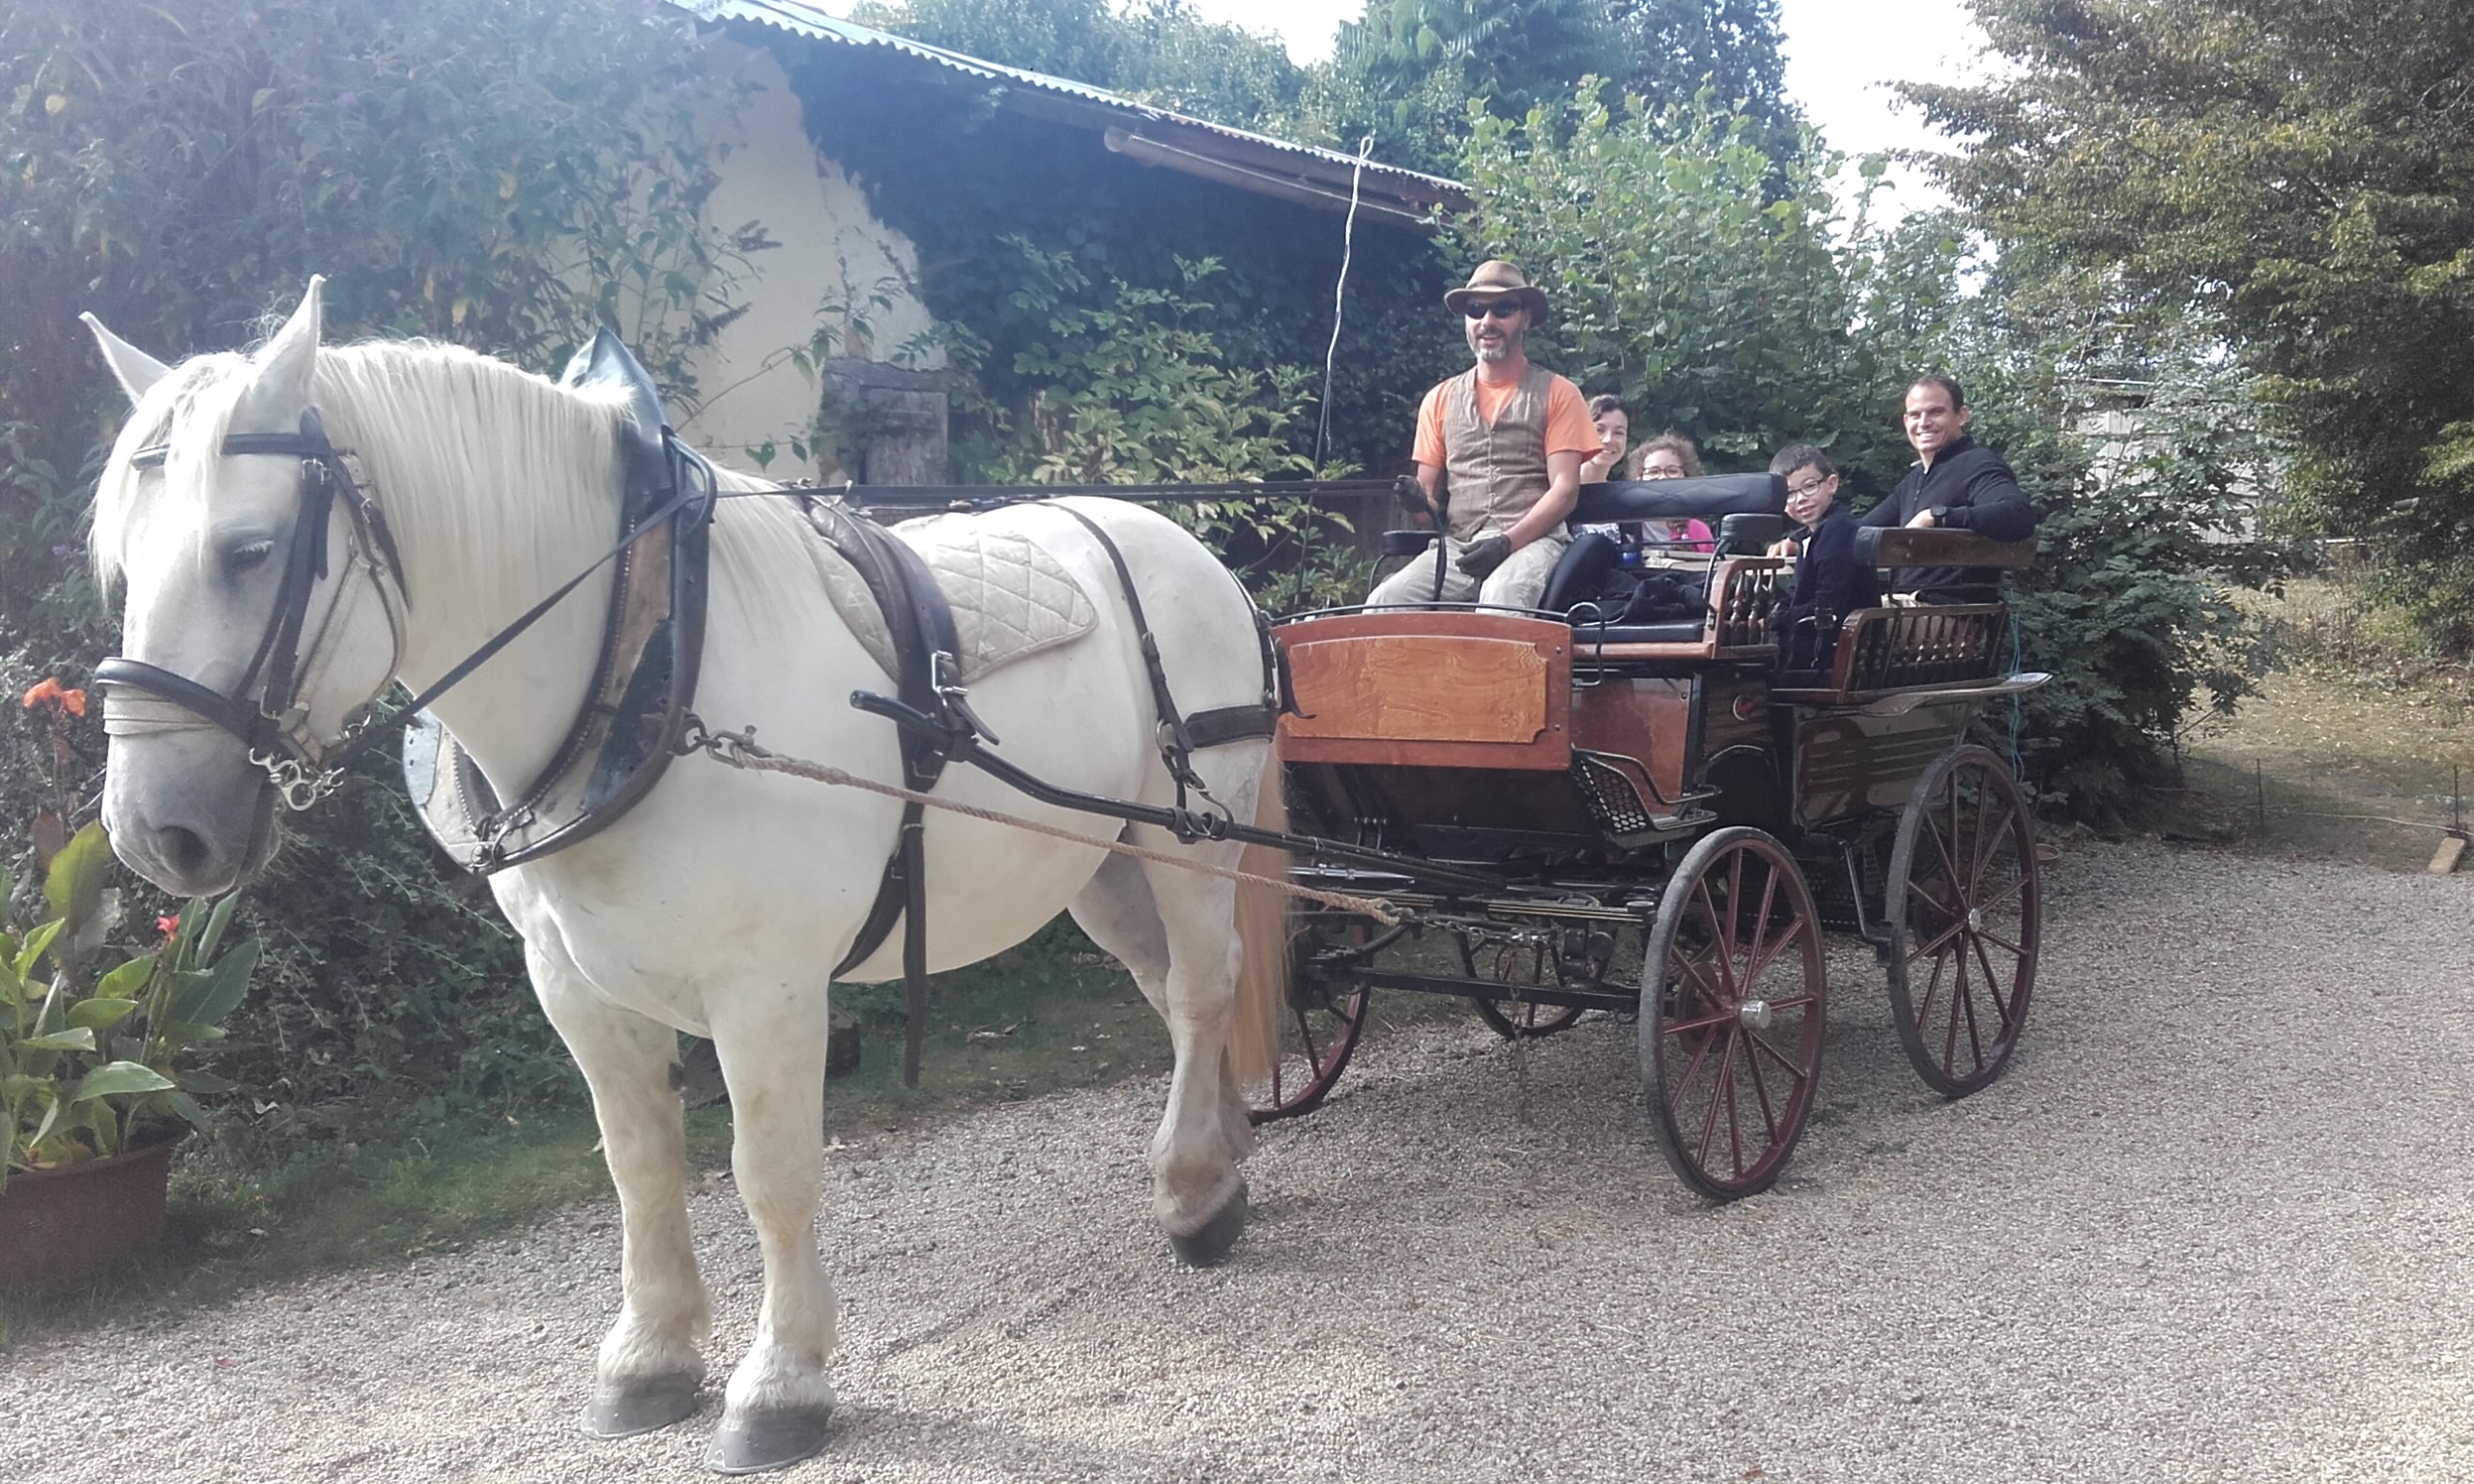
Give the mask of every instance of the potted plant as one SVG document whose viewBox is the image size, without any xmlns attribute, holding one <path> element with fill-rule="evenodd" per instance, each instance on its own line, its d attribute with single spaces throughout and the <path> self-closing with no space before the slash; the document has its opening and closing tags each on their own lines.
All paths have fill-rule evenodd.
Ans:
<svg viewBox="0 0 2474 1484">
<path fill-rule="evenodd" d="M 222 1024 L 242 999 L 257 961 L 258 946 L 221 947 L 237 897 L 192 900 L 179 916 L 158 919 L 158 943 L 135 954 L 111 952 L 124 916 L 108 841 L 100 821 L 66 836 L 54 813 L 36 820 L 36 861 L 43 880 L 39 908 L 0 916 L 0 1281 L 55 1282 L 80 1277 L 153 1240 L 161 1227 L 171 1147 L 205 1116 L 195 1098 L 232 1091 L 232 1084 L 194 1064 L 223 1035 Z"/>
</svg>

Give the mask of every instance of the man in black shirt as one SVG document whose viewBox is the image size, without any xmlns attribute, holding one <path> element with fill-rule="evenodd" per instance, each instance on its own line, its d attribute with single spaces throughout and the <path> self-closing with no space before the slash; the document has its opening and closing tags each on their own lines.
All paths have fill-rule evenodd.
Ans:
<svg viewBox="0 0 2474 1484">
<path fill-rule="evenodd" d="M 2006 463 L 1994 451 L 1976 445 L 1966 432 L 1971 414 L 1957 382 L 1937 373 L 1917 379 L 1907 389 L 1903 423 L 1919 461 L 1886 499 L 1865 516 L 1860 525 L 1879 528 L 1897 526 L 1968 529 L 1996 541 L 2020 541 L 2032 533 L 2039 519 Z M 1984 569 L 1928 567 L 1900 569 L 1892 586 L 1924 603 L 1964 603 L 1999 601 L 1999 588 Z"/>
</svg>

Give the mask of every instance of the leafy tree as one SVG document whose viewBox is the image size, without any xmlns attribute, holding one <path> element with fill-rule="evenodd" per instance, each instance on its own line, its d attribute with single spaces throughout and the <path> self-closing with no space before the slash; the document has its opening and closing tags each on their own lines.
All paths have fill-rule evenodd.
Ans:
<svg viewBox="0 0 2474 1484">
<path fill-rule="evenodd" d="M 84 525 L 100 442 L 127 406 L 74 315 L 83 308 L 167 359 L 243 342 L 265 311 L 291 306 L 309 272 L 327 273 L 330 333 L 428 334 L 551 367 L 602 323 L 618 325 L 682 396 L 687 345 L 721 317 L 734 259 L 763 243 L 760 228 L 716 236 L 701 215 L 713 175 L 698 121 L 731 105 L 730 80 L 708 70 L 690 16 L 638 0 L 341 0 L 287 8 L 238 0 L 165 0 L 146 5 L 14 0 L 0 9 L 0 689 L 14 696 L 45 673 L 81 673 L 109 644 L 104 607 L 85 580 Z M 272 1127 L 369 1132 L 412 1106 L 472 1112 L 574 1093 L 574 1078 L 525 993 L 513 940 L 418 835 L 386 762 L 370 759 L 302 829 L 240 911 L 269 956 L 235 1024 L 230 1064 Z M 33 768 L 16 722 L 0 741 L 0 820 L 28 817 Z M 74 741 L 86 807 L 102 743 L 94 718 Z"/>
<path fill-rule="evenodd" d="M 2456 0 L 1978 0 L 1977 10 L 2008 69 L 1990 85 L 1911 87 L 1933 120 L 1968 142 L 1940 171 L 2007 252 L 2102 279 L 2133 325 L 2171 320 L 2188 305 L 2213 316 L 2261 381 L 2266 402 L 2294 447 L 2282 512 L 2304 527 L 2376 539 L 2390 550 L 2395 589 L 2438 644 L 2474 648 L 2474 380 L 2462 375 L 2463 345 L 2474 336 L 2474 12 Z"/>
<path fill-rule="evenodd" d="M 1104 87 L 1112 85 L 1126 50 L 1124 30 L 1103 0 L 901 0 L 897 3 L 870 0 L 850 11 L 854 22 L 992 62 Z"/>
<path fill-rule="evenodd" d="M 1775 0 L 1368 0 L 1359 20 L 1341 22 L 1329 81 L 1316 101 L 1342 140 L 1371 131 L 1392 157 L 1425 168 L 1448 169 L 1469 128 L 1472 99 L 1498 120 L 1520 122 L 1541 103 L 1563 108 L 1583 77 L 1600 78 L 1599 99 L 1611 105 L 1636 94 L 1660 110 L 1707 95 L 1749 123 L 1749 138 L 1781 166 L 1802 149 L 1799 119 L 1785 96 Z"/>
<path fill-rule="evenodd" d="M 1838 213 L 1819 167 L 1796 164 L 1782 178 L 1744 116 L 1716 110 L 1708 99 L 1659 111 L 1635 97 L 1624 111 L 1603 104 L 1588 82 L 1562 109 L 1539 108 L 1518 125 L 1478 115 L 1460 168 L 1481 205 L 1461 226 L 1466 257 L 1512 257 L 1548 292 L 1555 310 L 1534 340 L 1538 354 L 1585 386 L 1623 395 L 1637 430 L 1682 429 L 1726 462 L 1764 468 L 1770 451 L 1791 442 L 1816 442 L 1856 471 L 1904 467 L 1881 388 L 1941 354 L 1947 336 L 1960 238 L 1942 222 L 1927 220 L 1883 233 L 1857 210 L 1843 241 L 1832 232 Z"/>
</svg>

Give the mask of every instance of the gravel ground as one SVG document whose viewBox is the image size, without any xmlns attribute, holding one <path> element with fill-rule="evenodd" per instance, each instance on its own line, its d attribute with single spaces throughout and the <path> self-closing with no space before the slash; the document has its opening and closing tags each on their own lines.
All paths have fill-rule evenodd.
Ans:
<svg viewBox="0 0 2474 1484">
<path fill-rule="evenodd" d="M 1517 1059 L 1475 1023 L 1410 1027 L 1374 1048 L 1321 1114 L 1269 1134 L 1251 1168 L 1258 1217 L 1229 1267 L 1179 1271 L 1148 1220 L 1140 1157 L 1162 1089 L 1151 1081 L 1003 1108 L 834 1156 L 820 1238 L 847 1309 L 835 1376 L 844 1402 L 829 1453 L 785 1476 L 802 1480 L 2460 1480 L 2474 1474 L 2474 1180 L 2465 1104 L 2474 1070 L 2474 882 L 2132 847 L 2079 849 L 2051 872 L 2039 1004 L 2009 1076 L 1959 1105 L 1925 1095 L 1905 1068 L 1870 961 L 1839 955 L 1821 1110 L 1784 1181 L 1769 1195 L 1713 1210 L 1681 1193 L 1636 1112 L 1632 1027 L 1598 1017 Z M 598 1444 L 575 1434 L 598 1334 L 616 1308 L 616 1213 L 593 1206 L 473 1252 L 272 1290 L 165 1326 L 30 1346 L 0 1358 L 0 1479 L 47 1480 L 695 1480 L 719 1402 L 666 1433 Z M 755 1246 L 724 1178 L 708 1177 L 694 1214 L 716 1300 L 716 1377 L 745 1345 L 760 1282 Z"/>
</svg>

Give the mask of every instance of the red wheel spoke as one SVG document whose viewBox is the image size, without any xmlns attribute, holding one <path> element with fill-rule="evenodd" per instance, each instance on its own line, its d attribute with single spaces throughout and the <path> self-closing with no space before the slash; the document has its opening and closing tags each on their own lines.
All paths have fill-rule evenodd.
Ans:
<svg viewBox="0 0 2474 1484">
<path fill-rule="evenodd" d="M 1777 884 L 1777 872 L 1773 870 L 1766 873 L 1759 911 L 1753 921 L 1753 937 L 1746 954 L 1746 969 L 1742 982 L 1748 992 L 1759 981 L 1760 970 L 1766 957 L 1762 951 L 1767 938 Z"/>
<path fill-rule="evenodd" d="M 1772 945 L 1769 953 L 1761 963 L 1753 968 L 1748 979 L 1749 984 L 1757 985 L 1761 977 L 1787 950 L 1803 938 L 1811 929 L 1811 924 L 1799 914 L 1790 931 L 1783 935 Z M 1773 1007 L 1781 1002 L 1769 996 L 1761 996 L 1772 1003 Z"/>
<path fill-rule="evenodd" d="M 1924 993 L 1914 1006 L 1913 1017 L 1919 1032 L 1930 1023 L 1934 998 L 1941 988 L 1942 973 L 1946 958 L 1937 956 L 1933 960 L 1933 969 Z"/>
<path fill-rule="evenodd" d="M 1745 1072 L 1753 1091 L 1754 1099 L 1762 1117 L 1765 1148 L 1775 1145 L 1778 1139 L 1778 1119 L 1759 1071 L 1759 1062 L 1756 1050 L 1757 1035 L 1747 1030 L 1743 1038 Z M 1739 1174 L 1742 1170 L 1739 1160 Z"/>
<path fill-rule="evenodd" d="M 1977 939 L 1971 942 L 1985 977 L 1986 995 L 1999 1018 L 1999 1028 L 2005 1033 L 2012 1021 L 2010 1006 L 2004 1000 L 2000 979 L 1986 955 L 1981 940 Z"/>
<path fill-rule="evenodd" d="M 2011 954 L 2023 959 L 2028 956 L 2027 950 L 1988 930 L 1977 929 L 1974 935 L 1979 941 L 1979 951 L 1981 951 L 1981 941 L 1990 941 Z"/>
<path fill-rule="evenodd" d="M 1974 845 L 1969 852 L 1971 862 L 1971 870 L 1968 879 L 1966 899 L 1972 900 L 1977 894 L 1984 867 L 1990 853 L 1990 841 L 1998 838 L 1999 832 L 1987 829 L 1987 813 L 1994 793 L 1988 780 L 1978 780 L 1975 791 L 1976 801 Z"/>
<path fill-rule="evenodd" d="M 1769 1056 L 1793 1078 L 1799 1082 L 1805 1079 L 1806 1074 L 1801 1065 L 1795 1059 L 1780 1049 L 1760 1032 L 1747 1031 L 1747 1039 L 1750 1043 Z"/>
<path fill-rule="evenodd" d="M 1732 936 L 1726 924 L 1722 922 L 1704 879 L 1694 882 L 1695 899 L 1703 912 L 1712 936 L 1711 960 L 1717 966 L 1719 979 L 1718 996 L 1727 1003 L 1739 998 L 1732 981 Z"/>
<path fill-rule="evenodd" d="M 1912 951 L 1905 961 L 1910 964 L 1927 956 L 1942 957 L 1946 945 L 1965 928 L 1964 917 L 1953 920 L 1937 937 Z"/>
</svg>

